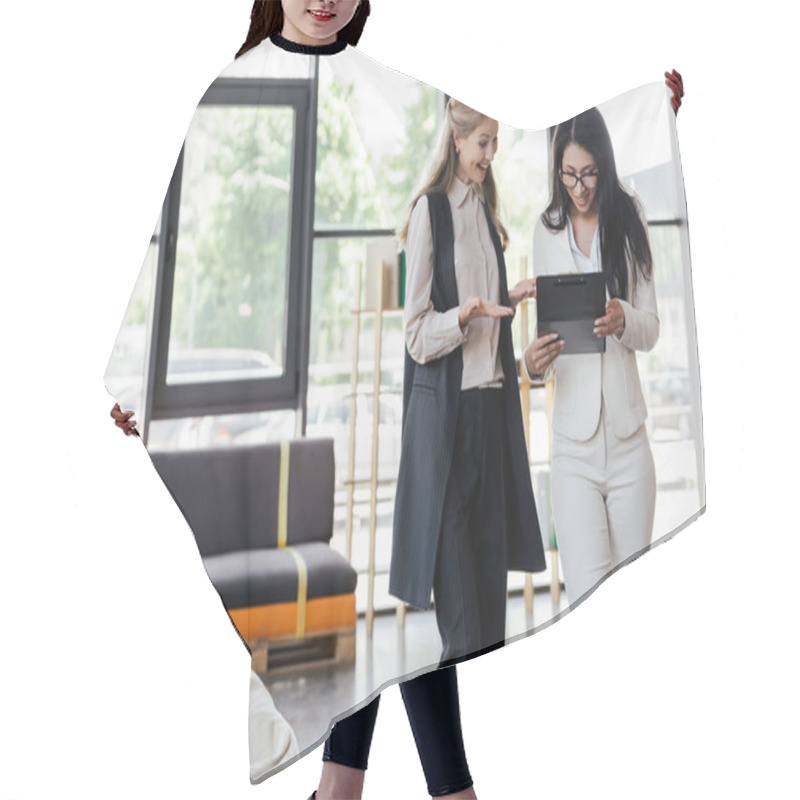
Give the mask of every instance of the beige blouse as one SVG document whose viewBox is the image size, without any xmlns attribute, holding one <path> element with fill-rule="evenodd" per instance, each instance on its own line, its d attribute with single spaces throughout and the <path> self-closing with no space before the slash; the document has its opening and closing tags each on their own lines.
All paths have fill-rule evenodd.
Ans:
<svg viewBox="0 0 800 800">
<path fill-rule="evenodd" d="M 499 351 L 500 319 L 479 318 L 469 321 L 463 333 L 458 322 L 459 308 L 455 307 L 444 312 L 435 312 L 431 299 L 433 260 L 432 238 L 427 198 L 423 196 L 417 201 L 410 218 L 406 248 L 406 264 L 405 337 L 409 353 L 415 361 L 422 364 L 450 353 L 461 345 L 463 349 L 462 390 L 480 387 L 488 388 L 502 385 L 504 377 Z M 473 183 L 467 185 L 456 177 L 447 193 L 453 218 L 455 268 L 459 305 L 471 296 L 478 296 L 485 300 L 500 302 L 498 263 L 484 209 L 482 187 Z"/>
</svg>

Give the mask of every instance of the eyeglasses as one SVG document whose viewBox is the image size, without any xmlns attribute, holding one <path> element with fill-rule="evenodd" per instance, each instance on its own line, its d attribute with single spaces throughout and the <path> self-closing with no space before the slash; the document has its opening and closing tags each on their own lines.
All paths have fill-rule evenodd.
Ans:
<svg viewBox="0 0 800 800">
<path fill-rule="evenodd" d="M 585 173 L 581 175 L 571 172 L 559 171 L 562 182 L 567 189 L 575 189 L 580 182 L 587 190 L 595 189 L 598 179 L 598 172 L 593 172 Z"/>
</svg>

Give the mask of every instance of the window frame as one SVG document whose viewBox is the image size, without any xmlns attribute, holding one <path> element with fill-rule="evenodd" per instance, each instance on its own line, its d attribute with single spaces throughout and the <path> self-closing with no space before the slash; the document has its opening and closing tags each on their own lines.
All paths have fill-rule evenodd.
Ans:
<svg viewBox="0 0 800 800">
<path fill-rule="evenodd" d="M 284 373 L 277 377 L 167 384 L 167 368 L 172 312 L 185 142 L 181 149 L 163 205 L 156 287 L 153 346 L 150 350 L 146 416 L 146 421 L 210 415 L 298 408 L 303 367 L 303 328 L 308 322 L 311 253 L 308 208 L 313 208 L 316 137 L 316 79 L 282 79 L 221 78 L 215 81 L 200 100 L 199 106 L 262 106 L 291 107 L 294 111 L 294 127 L 287 266 L 285 351 Z"/>
</svg>

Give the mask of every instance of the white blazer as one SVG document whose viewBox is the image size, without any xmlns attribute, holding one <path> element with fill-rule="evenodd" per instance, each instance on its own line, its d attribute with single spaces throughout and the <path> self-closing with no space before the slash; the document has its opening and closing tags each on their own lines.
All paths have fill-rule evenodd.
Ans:
<svg viewBox="0 0 800 800">
<path fill-rule="evenodd" d="M 554 431 L 572 440 L 585 441 L 592 437 L 599 423 L 602 399 L 616 437 L 627 438 L 639 428 L 647 416 L 635 355 L 635 350 L 650 351 L 657 341 L 660 330 L 653 279 L 645 281 L 639 274 L 635 294 L 632 298 L 632 265 L 628 263 L 629 299 L 619 298 L 625 317 L 625 328 L 621 337 L 609 336 L 606 340 L 606 352 L 602 354 L 576 354 L 558 357 L 548 371 L 547 377 L 555 372 L 555 391 L 552 426 Z M 576 272 L 567 229 L 556 232 L 550 232 L 539 218 L 535 227 L 533 249 L 533 268 L 536 275 Z M 636 197 L 635 202 L 647 230 L 640 203 Z"/>
</svg>

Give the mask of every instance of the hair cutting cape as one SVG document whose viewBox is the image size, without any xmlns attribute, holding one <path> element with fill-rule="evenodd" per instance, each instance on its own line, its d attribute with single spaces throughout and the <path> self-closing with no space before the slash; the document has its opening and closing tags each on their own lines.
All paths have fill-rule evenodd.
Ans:
<svg viewBox="0 0 800 800">
<path fill-rule="evenodd" d="M 227 67 L 202 98 L 187 135 L 106 373 L 106 385 L 125 410 L 132 410 L 155 467 L 192 529 L 210 579 L 252 658 L 250 718 L 251 781 L 258 783 L 325 739 L 332 723 L 371 699 L 383 687 L 437 666 L 441 648 L 434 610 L 407 607 L 389 593 L 392 524 L 402 436 L 404 259 L 393 233 L 407 221 L 407 205 L 435 150 L 447 98 L 440 91 L 376 64 L 351 46 L 330 56 L 290 52 L 268 39 Z M 644 86 L 598 106 L 610 133 L 619 179 L 647 220 L 659 330 L 655 346 L 634 348 L 646 415 L 644 427 L 655 461 L 656 499 L 652 544 L 664 541 L 703 512 L 705 506 L 701 406 L 686 211 L 673 114 L 664 85 Z M 559 532 L 550 508 L 551 444 L 560 398 L 558 368 L 542 382 L 530 381 L 519 359 L 536 332 L 536 301 L 518 306 L 512 328 L 519 375 L 504 376 L 518 385 L 536 509 L 528 535 L 541 538 L 547 567 L 536 575 L 509 572 L 505 644 L 553 623 L 592 592 L 572 598 L 559 570 Z M 501 218 L 511 238 L 505 256 L 508 285 L 554 268 L 537 262 L 532 236 L 552 190 L 552 132 L 511 129 L 501 122 L 494 169 Z M 589 384 L 578 388 L 578 404 L 602 401 Z M 598 580 L 642 554 L 638 548 Z"/>
</svg>

